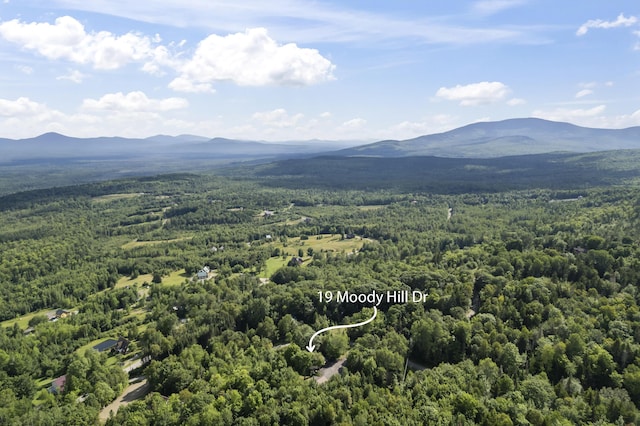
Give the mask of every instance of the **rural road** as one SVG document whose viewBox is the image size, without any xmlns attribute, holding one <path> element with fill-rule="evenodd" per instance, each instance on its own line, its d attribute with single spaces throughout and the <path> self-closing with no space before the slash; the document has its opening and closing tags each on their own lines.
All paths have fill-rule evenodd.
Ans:
<svg viewBox="0 0 640 426">
<path fill-rule="evenodd" d="M 143 379 L 143 380 L 131 383 L 116 400 L 102 409 L 99 416 L 101 422 L 103 423 L 107 421 L 111 412 L 116 413 L 120 407 L 143 397 L 150 391 L 147 379 Z"/>
</svg>

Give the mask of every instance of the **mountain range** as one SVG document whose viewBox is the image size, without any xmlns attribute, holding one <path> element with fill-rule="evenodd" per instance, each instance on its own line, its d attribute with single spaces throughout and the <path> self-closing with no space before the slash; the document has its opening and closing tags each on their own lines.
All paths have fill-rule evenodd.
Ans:
<svg viewBox="0 0 640 426">
<path fill-rule="evenodd" d="M 478 122 L 443 133 L 422 136 L 404 141 L 388 140 L 341 150 L 335 154 L 342 156 L 405 157 L 414 156 L 432 156 L 458 158 L 491 158 L 507 156 L 562 152 L 582 153 L 612 150 L 640 148 L 640 127 L 632 127 L 624 129 L 603 129 L 582 127 L 567 123 L 557 122 L 534 118 L 519 118 L 495 122 Z"/>
<path fill-rule="evenodd" d="M 176 136 L 158 135 L 142 139 L 133 139 L 118 137 L 76 138 L 54 133 L 48 133 L 32 138 L 18 140 L 0 139 L 0 164 L 15 161 L 27 161 L 125 159 L 152 159 L 156 161 L 183 159 L 217 162 L 299 157 L 322 154 L 341 156 L 394 157 L 431 156 L 458 158 L 492 158 L 506 156 L 561 152 L 587 153 L 597 151 L 640 148 L 640 126 L 623 129 L 603 129 L 582 127 L 570 124 L 533 118 L 518 118 L 495 122 L 480 122 L 467 125 L 447 132 L 422 136 L 406 140 L 388 140 L 354 146 L 357 142 L 339 141 L 291 141 L 272 143 L 260 141 L 209 138 L 193 135 L 182 135 Z"/>
<path fill-rule="evenodd" d="M 0 139 L 0 194 L 133 176 L 145 176 L 165 173 L 223 171 L 222 166 L 231 173 L 236 164 L 249 166 L 237 173 L 261 173 L 264 178 L 281 179 L 285 174 L 296 178 L 294 183 L 324 181 L 337 183 L 343 180 L 371 182 L 371 173 L 389 176 L 394 173 L 406 181 L 416 178 L 414 171 L 426 168 L 439 170 L 436 181 L 451 180 L 450 167 L 460 167 L 457 176 L 466 176 L 459 184 L 464 186 L 492 173 L 498 181 L 507 177 L 510 163 L 519 155 L 517 170 L 530 170 L 522 176 L 532 177 L 532 173 L 555 173 L 558 177 L 568 165 L 576 165 L 572 181 L 585 183 L 586 170 L 615 162 L 618 169 L 624 159 L 624 168 L 616 171 L 625 181 L 640 174 L 636 159 L 640 159 L 640 126 L 621 129 L 597 129 L 533 118 L 521 118 L 494 122 L 475 123 L 446 132 L 405 140 L 390 140 L 358 145 L 353 141 L 286 141 L 275 143 L 184 135 L 174 136 L 158 135 L 142 139 L 131 139 L 119 137 L 75 138 L 55 133 L 48 133 L 29 139 Z M 472 160 L 496 159 L 510 157 L 496 164 L 468 162 L 449 163 L 446 159 Z M 559 157 L 521 158 L 536 154 L 567 153 L 572 155 Z M 603 159 L 580 156 L 607 150 Z M 353 175 L 360 168 L 363 175 Z"/>
</svg>

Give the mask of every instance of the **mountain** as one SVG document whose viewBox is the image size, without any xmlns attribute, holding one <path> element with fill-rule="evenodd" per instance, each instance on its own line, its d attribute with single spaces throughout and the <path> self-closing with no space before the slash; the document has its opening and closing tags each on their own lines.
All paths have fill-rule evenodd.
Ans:
<svg viewBox="0 0 640 426">
<path fill-rule="evenodd" d="M 581 153 L 611 150 L 640 148 L 640 126 L 623 129 L 602 129 L 582 127 L 566 123 L 533 118 L 519 118 L 495 122 L 483 122 L 475 123 L 443 133 L 428 135 L 406 140 L 388 140 L 337 151 L 333 154 L 344 156 L 362 156 L 387 157 L 430 156 L 464 158 L 491 158 L 514 155 L 538 154 L 563 151 Z"/>
<path fill-rule="evenodd" d="M 209 138 L 195 135 L 185 134 L 180 135 L 176 136 L 164 135 L 158 134 L 160 135 L 156 135 L 149 137 L 145 138 L 145 140 L 149 140 L 157 142 L 167 143 L 184 142 L 203 142 L 211 139 Z"/>
<path fill-rule="evenodd" d="M 175 162 L 176 160 L 197 161 L 211 160 L 216 161 L 270 159 L 278 157 L 294 157 L 319 153 L 345 147 L 340 144 L 321 144 L 300 142 L 296 144 L 286 143 L 287 144 L 216 138 L 212 139 L 193 135 L 182 135 L 176 136 L 158 135 L 143 139 L 134 139 L 117 137 L 75 138 L 56 133 L 46 133 L 33 138 L 16 140 L 8 139 L 0 139 L 0 163 L 8 163 L 17 161 L 28 162 L 89 160 L 93 161 L 113 159 L 120 159 L 124 161 L 151 159 L 161 162 Z"/>
</svg>

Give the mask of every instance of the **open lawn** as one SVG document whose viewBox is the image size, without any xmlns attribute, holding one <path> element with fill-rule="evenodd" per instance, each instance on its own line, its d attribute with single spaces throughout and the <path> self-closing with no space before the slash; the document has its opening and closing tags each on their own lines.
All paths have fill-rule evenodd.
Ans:
<svg viewBox="0 0 640 426">
<path fill-rule="evenodd" d="M 314 252 L 320 251 L 351 252 L 354 250 L 359 250 L 365 242 L 370 242 L 374 240 L 365 239 L 358 237 L 350 239 L 344 239 L 339 235 L 314 235 L 305 240 L 298 238 L 289 238 L 285 244 L 281 241 L 275 241 L 269 244 L 288 254 L 285 258 L 281 256 L 267 259 L 265 268 L 260 272 L 259 277 L 268 278 L 280 268 L 287 265 L 293 255 L 297 257 L 299 249 L 303 249 L 304 254 L 303 258 L 306 262 L 301 266 L 305 266 L 310 260 L 307 252 L 308 248 L 312 248 Z"/>
<path fill-rule="evenodd" d="M 122 288 L 128 286 L 132 286 L 136 283 L 140 288 L 145 281 L 150 284 L 152 283 L 153 275 L 151 274 L 142 274 L 135 278 L 130 278 L 130 276 L 124 276 L 120 278 L 116 284 L 115 288 Z M 179 285 L 183 283 L 185 279 L 190 279 L 192 276 L 186 273 L 185 269 L 180 269 L 172 272 L 167 276 L 162 276 L 162 284 L 171 286 L 174 285 Z"/>
<path fill-rule="evenodd" d="M 170 286 L 182 284 L 184 281 L 190 279 L 192 276 L 186 273 L 185 269 L 179 269 L 181 270 L 171 272 L 168 276 L 162 276 L 162 284 Z"/>
<path fill-rule="evenodd" d="M 30 313 L 17 318 L 6 320 L 0 323 L 0 326 L 7 328 L 12 328 L 16 322 L 20 328 L 24 330 L 24 329 L 28 328 L 28 324 L 31 319 L 35 316 L 41 314 L 45 315 L 53 309 L 44 309 L 39 311 Z"/>
<path fill-rule="evenodd" d="M 323 234 L 310 236 L 305 241 L 298 237 L 294 238 L 289 238 L 286 246 L 280 241 L 273 242 L 274 247 L 280 248 L 282 251 L 287 252 L 293 255 L 297 255 L 298 249 L 301 248 L 305 251 L 305 256 L 307 248 L 313 248 L 314 251 L 334 251 L 338 252 L 342 251 L 349 252 L 355 250 L 359 250 L 366 241 L 373 241 L 357 237 L 350 239 L 342 239 L 342 235 L 336 235 Z"/>
<path fill-rule="evenodd" d="M 137 283 L 140 288 L 144 282 L 151 283 L 153 278 L 153 274 L 144 274 L 132 279 L 128 276 L 124 276 L 119 279 L 114 288 L 122 288 L 128 286 L 132 286 Z"/>
<path fill-rule="evenodd" d="M 290 256 L 284 259 L 281 257 L 274 257 L 267 259 L 265 269 L 260 272 L 259 277 L 266 278 L 270 277 L 280 268 L 287 265 L 290 259 Z"/>
</svg>

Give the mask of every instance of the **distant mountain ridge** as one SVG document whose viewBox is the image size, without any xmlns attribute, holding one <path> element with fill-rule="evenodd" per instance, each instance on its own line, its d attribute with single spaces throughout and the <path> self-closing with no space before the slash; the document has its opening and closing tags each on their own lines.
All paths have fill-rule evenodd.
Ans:
<svg viewBox="0 0 640 426">
<path fill-rule="evenodd" d="M 146 138 L 102 137 L 90 138 L 77 138 L 51 132 L 30 138 L 16 140 L 10 139 L 0 139 L 0 164 L 15 161 L 51 161 L 80 159 L 89 160 L 113 159 L 117 157 L 128 160 L 149 158 L 160 161 L 164 160 L 191 159 L 223 161 L 228 160 L 238 161 L 245 160 L 268 159 L 316 154 L 346 147 L 345 143 L 340 141 L 319 143 L 296 142 L 276 143 L 221 138 L 217 137 L 213 139 L 194 135 L 181 135 L 177 136 L 157 135 Z"/>
<path fill-rule="evenodd" d="M 213 161 L 218 162 L 264 160 L 305 157 L 322 154 L 339 156 L 396 157 L 431 156 L 453 158 L 489 158 L 557 152 L 585 153 L 598 151 L 628 149 L 640 149 L 640 126 L 623 129 L 603 129 L 582 127 L 567 123 L 550 121 L 536 118 L 517 118 L 500 121 L 474 123 L 450 131 L 404 140 L 388 140 L 344 148 L 348 143 L 353 146 L 353 141 L 294 141 L 272 142 L 227 139 L 219 137 L 213 139 L 195 135 L 157 135 L 146 138 L 102 137 L 92 138 L 75 138 L 52 132 L 21 140 L 0 139 L 0 165 L 16 161 L 73 161 L 77 159 L 96 161 L 117 159 L 140 160 L 152 159 L 159 163 L 180 160 L 192 161 L 197 158 L 200 162 Z"/>
<path fill-rule="evenodd" d="M 433 156 L 455 158 L 493 158 L 506 156 L 536 154 L 555 152 L 568 152 L 583 153 L 610 150 L 629 149 L 640 149 L 640 126 L 623 129 L 605 129 L 581 127 L 569 123 L 549 121 L 537 118 L 517 118 L 494 122 L 480 122 L 467 125 L 447 132 L 422 136 L 406 140 L 388 140 L 337 151 L 331 154 L 345 156 L 401 157 L 418 156 Z"/>
</svg>

